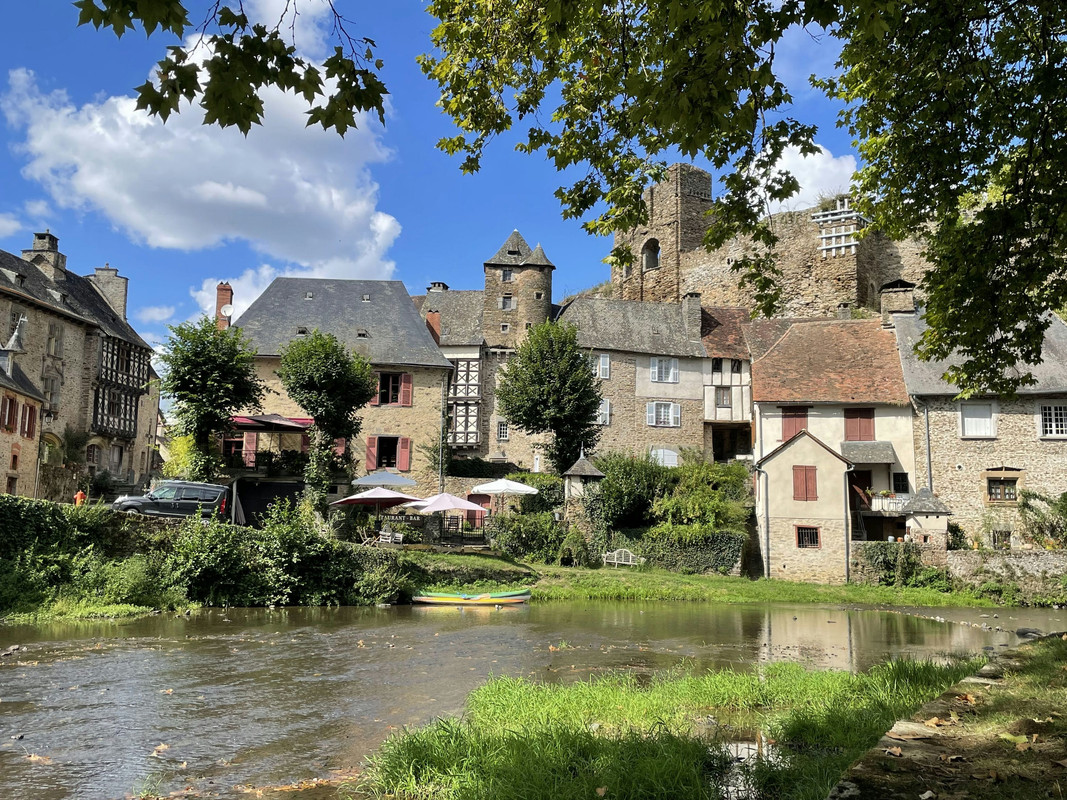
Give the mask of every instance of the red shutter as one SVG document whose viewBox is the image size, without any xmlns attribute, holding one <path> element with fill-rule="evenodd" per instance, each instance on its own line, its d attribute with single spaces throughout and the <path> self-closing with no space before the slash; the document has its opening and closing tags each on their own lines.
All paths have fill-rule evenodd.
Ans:
<svg viewBox="0 0 1067 800">
<path fill-rule="evenodd" d="M 377 436 L 368 436 L 366 443 L 365 469 L 367 473 L 374 471 L 377 465 Z"/>
<path fill-rule="evenodd" d="M 345 453 L 346 443 L 346 439 L 343 437 L 334 439 L 334 453 L 338 456 L 343 457 Z"/>
<path fill-rule="evenodd" d="M 807 428 L 807 408 L 782 408 L 782 421 L 783 425 L 782 436 L 782 440 L 786 441 Z"/>
<path fill-rule="evenodd" d="M 28 430 L 26 434 L 27 438 L 34 438 L 36 427 L 36 419 L 37 411 L 36 407 L 28 407 L 29 412 L 28 423 Z"/>
<path fill-rule="evenodd" d="M 792 467 L 793 475 L 793 499 L 796 501 L 802 501 L 806 500 L 806 472 L 805 467 L 796 465 Z"/>
<path fill-rule="evenodd" d="M 848 408 L 844 410 L 845 426 L 845 441 L 874 441 L 874 409 L 868 408 Z"/>
<path fill-rule="evenodd" d="M 410 470 L 411 451 L 411 439 L 407 437 L 401 437 L 398 442 L 397 463 L 397 469 L 400 471 L 406 471 Z"/>
<path fill-rule="evenodd" d="M 27 427 L 29 406 L 24 404 L 21 413 L 19 421 L 19 432 L 23 437 L 27 436 Z"/>
<path fill-rule="evenodd" d="M 301 435 L 300 453 L 307 453 L 310 449 L 310 435 L 306 432 Z"/>
<path fill-rule="evenodd" d="M 8 409 L 11 399 L 5 395 L 0 401 L 0 429 L 6 425 Z"/>
<path fill-rule="evenodd" d="M 412 374 L 408 373 L 403 373 L 401 377 L 400 402 L 400 406 L 410 407 L 412 404 Z"/>
<path fill-rule="evenodd" d="M 812 466 L 804 467 L 806 478 L 806 499 L 809 501 L 815 501 L 818 499 L 817 492 L 817 488 L 816 467 Z"/>
<path fill-rule="evenodd" d="M 860 418 L 860 429 L 861 441 L 875 441 L 874 428 L 874 414 L 873 409 L 866 409 L 867 414 Z"/>
<path fill-rule="evenodd" d="M 243 461 L 246 467 L 254 468 L 256 464 L 256 452 L 258 444 L 258 434 L 254 432 L 247 432 L 243 434 L 242 453 Z"/>
<path fill-rule="evenodd" d="M 12 431 L 16 430 L 19 418 L 19 405 L 16 399 L 12 398 L 9 405 L 9 419 L 8 428 Z"/>
<path fill-rule="evenodd" d="M 380 373 L 374 373 L 375 385 L 374 393 L 370 401 L 369 405 L 374 406 L 378 406 L 379 404 L 380 383 L 381 379 Z"/>
</svg>

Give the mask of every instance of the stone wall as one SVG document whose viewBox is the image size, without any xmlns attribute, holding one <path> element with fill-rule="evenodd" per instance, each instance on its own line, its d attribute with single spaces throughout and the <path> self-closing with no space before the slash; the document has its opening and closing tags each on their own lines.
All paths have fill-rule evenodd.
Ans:
<svg viewBox="0 0 1067 800">
<path fill-rule="evenodd" d="M 990 533 L 993 528 L 1018 530 L 1019 522 L 1016 503 L 991 503 L 987 498 L 986 478 L 982 474 L 1003 467 L 1018 468 L 1019 488 L 1046 494 L 1058 495 L 1067 490 L 1067 440 L 1043 438 L 1038 435 L 1040 400 L 1063 403 L 1063 399 L 1022 396 L 1014 400 L 999 401 L 994 405 L 995 437 L 963 439 L 960 434 L 959 403 L 947 397 L 929 399 L 930 442 L 934 492 L 954 512 L 951 521 L 961 527 L 969 539 L 977 539 L 991 547 Z M 927 486 L 925 421 L 924 406 L 919 404 L 913 426 L 916 461 L 916 487 Z"/>
<path fill-rule="evenodd" d="M 483 335 L 488 346 L 514 349 L 523 341 L 527 327 L 543 323 L 551 316 L 552 280 L 552 267 L 518 266 L 508 267 L 512 273 L 512 280 L 508 282 L 502 280 L 504 267 L 486 266 L 484 272 Z M 512 306 L 510 310 L 500 309 L 500 298 L 510 293 Z M 501 330 L 503 323 L 508 325 L 508 331 Z"/>
<path fill-rule="evenodd" d="M 846 534 L 843 520 L 821 519 L 806 524 L 816 524 L 820 529 L 820 548 L 797 548 L 795 526 L 806 523 L 795 519 L 772 518 L 770 522 L 770 577 L 784 580 L 836 584 L 845 582 L 846 563 L 845 540 Z"/>
<path fill-rule="evenodd" d="M 1067 550 L 1020 550 L 1016 551 L 962 550 L 947 552 L 947 566 L 951 576 L 976 588 L 987 582 L 1018 585 L 1023 599 L 1030 601 L 1045 599 L 1061 602 L 1067 591 L 1064 584 L 1064 577 L 1067 573 Z"/>
</svg>

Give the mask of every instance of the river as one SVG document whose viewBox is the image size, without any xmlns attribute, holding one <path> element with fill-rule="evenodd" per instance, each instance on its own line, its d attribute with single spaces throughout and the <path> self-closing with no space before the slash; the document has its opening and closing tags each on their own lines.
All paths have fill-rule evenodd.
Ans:
<svg viewBox="0 0 1067 800">
<path fill-rule="evenodd" d="M 182 790 L 220 797 L 240 796 L 239 787 L 283 784 L 350 773 L 393 730 L 461 711 L 466 694 L 492 675 L 526 676 L 539 681 L 572 681 L 619 668 L 646 673 L 688 662 L 698 669 L 729 667 L 740 670 L 773 660 L 794 660 L 817 667 L 862 670 L 894 656 L 934 657 L 949 652 L 972 652 L 1016 644 L 1015 628 L 1067 629 L 1067 611 L 1011 609 L 912 610 L 915 614 L 946 617 L 946 623 L 907 613 L 817 606 L 605 603 L 563 603 L 514 608 L 429 608 L 406 606 L 376 608 L 206 609 L 188 616 L 165 614 L 123 622 L 56 623 L 37 626 L 0 626 L 0 651 L 16 643 L 21 648 L 0 661 L 0 797 L 45 800 L 68 798 L 119 798 L 148 791 L 161 794 Z"/>
</svg>

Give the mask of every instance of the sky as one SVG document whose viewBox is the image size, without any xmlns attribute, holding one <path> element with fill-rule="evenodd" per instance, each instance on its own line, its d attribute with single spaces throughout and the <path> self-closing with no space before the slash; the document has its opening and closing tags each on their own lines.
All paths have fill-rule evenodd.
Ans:
<svg viewBox="0 0 1067 800">
<path fill-rule="evenodd" d="M 33 233 L 47 229 L 58 237 L 70 269 L 84 275 L 107 263 L 129 279 L 128 318 L 150 344 L 164 341 L 169 326 L 214 310 L 215 286 L 222 279 L 234 285 L 237 316 L 278 275 L 402 280 L 411 294 L 421 294 L 432 280 L 443 280 L 453 289 L 481 289 L 483 264 L 516 228 L 555 263 L 554 300 L 609 279 L 610 239 L 588 236 L 576 220 L 564 220 L 553 192 L 563 181 L 543 155 L 515 153 L 513 136 L 492 143 L 477 175 L 462 175 L 458 160 L 435 149 L 436 141 L 457 131 L 436 105 L 437 90 L 416 65 L 416 56 L 429 50 L 434 21 L 417 0 L 365 3 L 337 0 L 355 31 L 376 41 L 390 95 L 385 125 L 366 119 L 344 137 L 305 126 L 302 103 L 277 91 L 266 98 L 266 122 L 247 135 L 202 124 L 195 108 L 164 123 L 136 110 L 133 88 L 145 82 L 172 37 L 131 32 L 119 40 L 111 32 L 76 26 L 78 11 L 66 0 L 8 3 L 0 38 L 0 249 L 15 253 L 31 246 Z M 806 83 L 810 73 L 829 74 L 838 53 L 832 38 L 798 30 L 777 49 L 778 64 L 793 91 L 796 117 L 819 124 L 820 157 L 787 156 L 804 189 L 790 207 L 806 208 L 822 193 L 845 190 L 857 159 L 848 134 L 835 126 L 837 107 Z M 296 44 L 309 55 L 321 52 L 328 39 L 328 18 L 323 0 L 302 0 Z M 275 19 L 286 0 L 244 0 L 249 15 Z M 198 20 L 207 2 L 189 0 L 190 17 Z"/>
</svg>

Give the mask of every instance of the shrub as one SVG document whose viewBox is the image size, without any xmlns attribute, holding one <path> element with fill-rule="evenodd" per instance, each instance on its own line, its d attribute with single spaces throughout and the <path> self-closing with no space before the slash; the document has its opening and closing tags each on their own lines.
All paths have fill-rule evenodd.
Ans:
<svg viewBox="0 0 1067 800">
<path fill-rule="evenodd" d="M 951 579 L 946 570 L 933 567 L 928 567 L 913 575 L 907 580 L 906 585 L 911 587 L 922 588 L 926 588 L 945 593 L 949 593 L 953 591 L 953 587 Z"/>
<path fill-rule="evenodd" d="M 921 566 L 921 550 L 914 542 L 886 542 L 878 541 L 854 544 L 857 555 L 875 574 L 880 585 L 893 586 L 905 586 L 917 575 Z"/>
<path fill-rule="evenodd" d="M 582 532 L 577 529 L 572 529 L 565 536 L 560 546 L 557 560 L 561 565 L 587 567 L 591 565 L 592 559 L 588 543 Z"/>
<path fill-rule="evenodd" d="M 1055 497 L 1024 490 L 1021 491 L 1018 509 L 1022 525 L 1022 534 L 1025 541 L 1044 547 L 1051 546 L 1061 548 L 1067 545 L 1067 491 Z"/>
<path fill-rule="evenodd" d="M 658 519 L 668 523 L 707 525 L 719 530 L 742 532 L 750 511 L 747 502 L 750 498 L 750 474 L 746 466 L 737 462 L 726 464 L 695 462 L 671 471 L 671 488 L 668 494 L 654 502 L 653 513 Z"/>
<path fill-rule="evenodd" d="M 563 528 L 554 519 L 551 513 L 525 515 L 498 515 L 495 519 L 496 531 L 494 535 L 494 541 L 497 547 L 506 554 L 514 558 L 526 558 L 552 564 L 558 557 L 565 536 Z"/>
<path fill-rule="evenodd" d="M 604 524 L 610 529 L 642 527 L 653 521 L 652 508 L 655 501 L 664 495 L 667 487 L 669 469 L 658 464 L 647 454 L 642 457 L 613 453 L 595 459 L 595 466 L 606 475 L 600 483 L 600 492 Z"/>
<path fill-rule="evenodd" d="M 746 534 L 736 531 L 718 531 L 707 525 L 680 525 L 668 523 L 662 523 L 649 529 L 636 545 L 637 552 L 648 560 L 649 565 L 684 573 L 730 572 L 740 560 L 747 538 Z"/>
<path fill-rule="evenodd" d="M 538 489 L 538 495 L 519 495 L 521 514 L 538 514 L 552 511 L 561 507 L 564 502 L 564 488 L 563 479 L 551 473 L 513 472 L 504 477 L 506 478 Z"/>
</svg>

